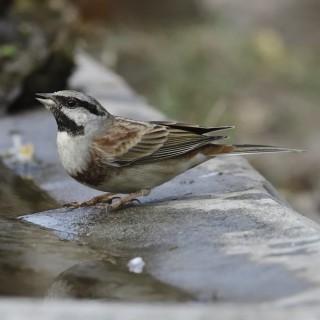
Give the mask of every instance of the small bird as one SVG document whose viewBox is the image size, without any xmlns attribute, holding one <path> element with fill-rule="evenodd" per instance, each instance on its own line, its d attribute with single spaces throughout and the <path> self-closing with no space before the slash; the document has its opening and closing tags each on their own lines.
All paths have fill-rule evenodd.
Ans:
<svg viewBox="0 0 320 320">
<path fill-rule="evenodd" d="M 169 121 L 154 121 L 148 122 L 133 120 L 111 115 L 97 100 L 90 96 L 70 89 L 56 92 L 36 94 L 36 99 L 52 112 L 56 120 L 58 128 L 57 141 L 58 154 L 63 165 L 69 175 L 77 181 L 91 188 L 108 193 L 93 198 L 82 203 L 72 202 L 65 205 L 74 207 L 89 206 L 99 203 L 104 203 L 108 208 L 116 209 L 134 200 L 138 197 L 148 195 L 153 188 L 198 165 L 219 155 L 232 154 L 244 154 L 297 151 L 297 150 L 270 146 L 258 145 L 220 144 L 219 141 L 229 137 L 215 134 L 234 126 L 204 127 Z M 129 194 L 123 198 L 115 197 L 116 194 Z"/>
</svg>

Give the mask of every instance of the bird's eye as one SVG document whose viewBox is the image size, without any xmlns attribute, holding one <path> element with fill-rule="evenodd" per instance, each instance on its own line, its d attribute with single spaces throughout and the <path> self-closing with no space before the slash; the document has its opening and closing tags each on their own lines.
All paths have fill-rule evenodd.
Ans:
<svg viewBox="0 0 320 320">
<path fill-rule="evenodd" d="M 70 108 L 75 107 L 76 103 L 77 102 L 73 99 L 70 99 L 67 101 L 68 107 L 72 107 Z"/>
</svg>

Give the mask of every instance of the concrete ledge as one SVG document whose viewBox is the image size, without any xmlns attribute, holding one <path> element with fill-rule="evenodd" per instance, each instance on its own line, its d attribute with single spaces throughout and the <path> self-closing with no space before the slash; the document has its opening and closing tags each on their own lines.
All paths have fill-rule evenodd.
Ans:
<svg viewBox="0 0 320 320">
<path fill-rule="evenodd" d="M 253 305 L 239 305 L 235 306 L 230 304 L 213 305 L 185 304 L 166 305 L 160 304 L 131 304 L 103 303 L 91 301 L 49 301 L 27 300 L 15 300 L 3 299 L 0 303 L 0 318 L 3 320 L 10 320 L 14 319 L 25 320 L 59 320 L 63 319 L 76 320 L 94 319 L 97 320 L 103 319 L 118 320 L 139 320 L 143 319 L 164 320 L 207 320 L 211 319 L 230 320 L 236 320 L 240 319 L 253 320 L 259 319 L 264 320 L 280 320 L 287 319 L 294 320 L 309 319 L 311 320 L 319 318 L 320 312 L 318 308 L 312 307 L 305 309 L 287 309 L 271 308 L 267 305 L 258 307 Z"/>
<path fill-rule="evenodd" d="M 189 174 L 179 177 L 154 190 L 151 199 L 146 199 L 145 204 L 129 207 L 113 213 L 90 209 L 59 209 L 22 217 L 27 221 L 52 229 L 63 239 L 74 239 L 108 254 L 129 259 L 135 256 L 142 256 L 146 263 L 146 271 L 161 281 L 175 286 L 193 295 L 194 299 L 202 301 L 274 302 L 298 295 L 309 294 L 320 281 L 317 271 L 320 261 L 319 249 L 320 239 L 319 226 L 289 208 L 278 199 L 269 184 L 242 159 L 217 159 L 192 170 Z M 319 301 L 317 295 L 311 298 Z"/>
</svg>

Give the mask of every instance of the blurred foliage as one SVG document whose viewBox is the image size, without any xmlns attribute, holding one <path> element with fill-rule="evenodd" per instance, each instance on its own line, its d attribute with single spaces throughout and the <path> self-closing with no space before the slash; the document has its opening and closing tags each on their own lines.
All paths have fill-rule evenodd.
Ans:
<svg viewBox="0 0 320 320">
<path fill-rule="evenodd" d="M 287 48 L 283 40 L 278 33 L 273 30 L 262 30 L 255 35 L 252 40 L 253 50 L 255 50 L 259 56 L 265 63 L 271 67 L 273 66 L 280 67 L 285 64 L 287 59 L 289 55 Z"/>
<path fill-rule="evenodd" d="M 40 1 L 38 0 L 18 0 L 10 2 L 7 6 L 1 6 L 2 10 L 2 16 L 0 22 L 0 115 L 9 112 L 17 112 L 34 106 L 34 92 L 45 92 L 65 88 L 68 76 L 69 76 L 73 67 L 73 55 L 74 39 L 70 25 L 70 19 L 65 18 L 66 10 L 57 8 L 53 8 L 48 5 L 49 0 Z"/>
<path fill-rule="evenodd" d="M 0 45 L 0 58 L 12 58 L 16 55 L 18 51 L 18 47 L 16 45 L 12 44 L 2 44 L 4 45 Z"/>
<path fill-rule="evenodd" d="M 138 28 L 121 28 L 99 31 L 104 34 L 104 41 L 99 43 L 100 48 L 94 47 L 93 51 L 107 65 L 112 67 L 119 73 L 140 93 L 148 98 L 152 104 L 161 109 L 170 117 L 190 122 L 197 122 L 208 125 L 222 121 L 214 116 L 222 113 L 215 108 L 227 110 L 226 105 L 232 104 L 245 92 L 257 84 L 284 87 L 294 90 L 301 90 L 308 94 L 320 96 L 320 57 L 316 54 L 289 46 L 278 32 L 271 29 L 262 29 L 244 36 L 239 34 L 233 29 L 218 19 L 210 19 L 205 21 L 179 25 L 171 25 L 167 27 L 142 29 Z"/>
</svg>

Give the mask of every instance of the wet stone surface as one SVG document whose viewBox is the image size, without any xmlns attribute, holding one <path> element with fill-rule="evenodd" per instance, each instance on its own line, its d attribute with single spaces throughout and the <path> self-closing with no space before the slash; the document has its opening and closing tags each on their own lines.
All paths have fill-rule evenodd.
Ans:
<svg viewBox="0 0 320 320">
<path fill-rule="evenodd" d="M 22 219 L 51 229 L 63 239 L 76 239 L 97 250 L 107 252 L 114 256 L 127 257 L 142 256 L 146 263 L 146 271 L 162 281 L 193 294 L 197 301 L 221 301 L 258 302 L 275 301 L 302 293 L 314 287 L 312 272 L 317 268 L 319 251 L 320 236 L 318 226 L 311 227 L 308 220 L 294 212 L 278 199 L 268 193 L 265 187 L 266 181 L 251 169 L 244 159 L 220 158 L 192 170 L 189 174 L 180 176 L 168 183 L 155 189 L 146 199 L 141 198 L 142 205 L 133 205 L 115 212 L 108 212 L 104 210 L 83 208 L 77 209 L 59 209 L 22 217 Z M 299 271 L 306 253 L 312 261 L 312 270 Z M 284 249 L 278 245 L 286 238 L 291 247 Z M 291 255 L 291 260 L 283 259 L 287 254 Z M 211 176 L 210 172 L 225 172 Z M 193 183 L 187 184 L 188 179 L 192 179 Z"/>
</svg>

